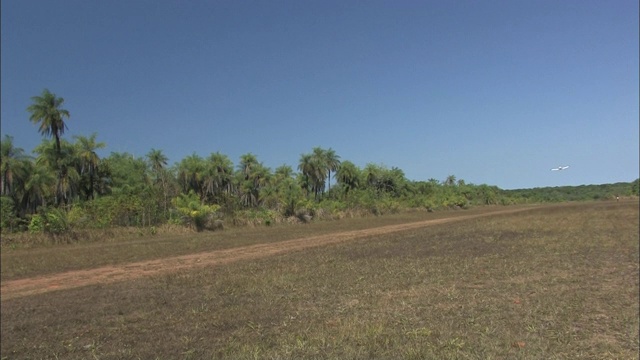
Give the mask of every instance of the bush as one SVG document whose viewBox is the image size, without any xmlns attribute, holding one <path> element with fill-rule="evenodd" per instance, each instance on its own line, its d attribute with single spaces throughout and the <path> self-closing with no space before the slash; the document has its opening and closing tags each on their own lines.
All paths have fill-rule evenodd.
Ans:
<svg viewBox="0 0 640 360">
<path fill-rule="evenodd" d="M 348 208 L 345 202 L 336 200 L 323 200 L 318 204 L 318 208 L 319 209 L 315 210 L 316 214 L 315 216 L 319 219 L 329 218 L 330 219 L 338 219 L 344 217 L 344 214 Z"/>
<path fill-rule="evenodd" d="M 55 234 L 60 234 L 65 232 L 69 230 L 69 225 L 66 214 L 64 211 L 57 209 L 51 209 L 46 212 L 46 223 L 45 230 L 50 233 Z"/>
<path fill-rule="evenodd" d="M 173 203 L 178 213 L 182 215 L 183 224 L 195 227 L 196 231 L 200 231 L 204 230 L 208 221 L 221 207 L 217 205 L 208 205 L 202 204 L 198 196 L 191 190 L 188 195 L 182 194 L 173 200 Z"/>
<path fill-rule="evenodd" d="M 45 225 L 46 221 L 45 221 L 44 217 L 39 214 L 34 214 L 33 216 L 32 214 L 28 227 L 29 232 L 34 233 L 41 233 L 45 231 Z"/>
<path fill-rule="evenodd" d="M 67 213 L 67 220 L 70 227 L 79 228 L 83 228 L 90 227 L 91 223 L 89 218 L 86 213 L 86 210 L 79 204 L 75 204 Z"/>
<path fill-rule="evenodd" d="M 384 213 L 390 213 L 395 214 L 393 213 L 398 213 L 400 209 L 400 204 L 397 200 L 389 199 L 385 199 L 382 204 L 383 206 Z"/>
<path fill-rule="evenodd" d="M 41 208 L 40 214 L 33 214 L 27 229 L 32 233 L 41 233 L 43 232 L 51 234 L 61 234 L 67 232 L 69 229 L 69 222 L 68 224 L 66 213 L 58 209 Z"/>
<path fill-rule="evenodd" d="M 10 197 L 6 196 L 0 196 L 0 230 L 3 232 L 9 231 L 13 231 L 17 224 L 19 220 L 15 213 L 14 202 Z"/>
</svg>

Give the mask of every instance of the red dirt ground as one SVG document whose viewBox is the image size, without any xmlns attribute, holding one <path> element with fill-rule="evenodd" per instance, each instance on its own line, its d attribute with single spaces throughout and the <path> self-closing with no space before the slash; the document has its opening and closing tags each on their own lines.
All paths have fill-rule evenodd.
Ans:
<svg viewBox="0 0 640 360">
<path fill-rule="evenodd" d="M 173 272 L 190 268 L 222 265 L 243 260 L 254 259 L 348 241 L 361 238 L 419 228 L 432 225 L 465 220 L 499 214 L 513 213 L 528 210 L 521 208 L 489 212 L 475 215 L 458 216 L 454 217 L 395 225 L 302 238 L 266 244 L 260 244 L 223 250 L 214 251 L 148 261 L 138 262 L 115 266 L 107 266 L 98 268 L 74 271 L 9 281 L 2 283 L 0 289 L 0 300 L 6 300 L 53 291 L 70 289 L 89 285 L 110 283 L 135 279 L 141 277 Z"/>
</svg>

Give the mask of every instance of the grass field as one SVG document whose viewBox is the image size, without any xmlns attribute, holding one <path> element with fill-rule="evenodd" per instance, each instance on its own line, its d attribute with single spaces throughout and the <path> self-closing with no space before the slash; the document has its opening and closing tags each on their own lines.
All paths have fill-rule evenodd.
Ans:
<svg viewBox="0 0 640 360">
<path fill-rule="evenodd" d="M 330 245 L 210 267 L 200 267 L 107 284 L 99 284 L 17 298 L 1 299 L 1 359 L 518 359 L 639 359 L 639 203 L 631 201 L 583 203 L 533 207 L 523 212 L 495 215 L 358 238 Z M 227 230 L 223 232 L 180 236 L 142 236 L 134 240 L 48 246 L 27 249 L 2 248 L 2 283 L 65 271 L 168 257 L 363 229 L 441 217 L 479 214 L 487 208 L 445 213 L 412 213 L 386 217 L 344 220 L 301 226 Z"/>
</svg>

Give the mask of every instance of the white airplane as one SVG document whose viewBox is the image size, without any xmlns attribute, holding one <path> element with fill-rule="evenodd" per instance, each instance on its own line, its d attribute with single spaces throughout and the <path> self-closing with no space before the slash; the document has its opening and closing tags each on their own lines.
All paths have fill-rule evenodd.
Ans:
<svg viewBox="0 0 640 360">
<path fill-rule="evenodd" d="M 560 166 L 556 168 L 552 168 L 551 171 L 559 171 L 564 170 L 569 168 L 569 166 Z"/>
</svg>

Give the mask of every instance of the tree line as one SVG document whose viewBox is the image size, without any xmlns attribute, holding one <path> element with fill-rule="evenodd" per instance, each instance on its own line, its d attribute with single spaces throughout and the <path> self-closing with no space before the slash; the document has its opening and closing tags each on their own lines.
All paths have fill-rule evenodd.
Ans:
<svg viewBox="0 0 640 360">
<path fill-rule="evenodd" d="M 29 154 L 15 144 L 11 136 L 5 135 L 1 142 L 1 168 L 0 189 L 2 212 L 1 231 L 63 232 L 73 228 L 102 228 L 114 226 L 155 226 L 170 224 L 190 226 L 200 230 L 218 226 L 222 219 L 238 224 L 251 223 L 268 224 L 292 220 L 307 221 L 312 218 L 337 218 L 357 214 L 382 214 L 406 208 L 422 208 L 433 210 L 444 208 L 465 208 L 472 205 L 510 204 L 528 202 L 596 199 L 620 195 L 638 194 L 638 182 L 617 184 L 614 188 L 580 190 L 569 187 L 553 190 L 539 189 L 516 191 L 504 191 L 495 186 L 468 184 L 452 175 L 443 180 L 409 181 L 400 168 L 370 163 L 362 168 L 347 160 L 343 160 L 332 148 L 313 147 L 309 153 L 301 154 L 296 168 L 284 164 L 272 170 L 251 153 L 243 154 L 236 165 L 227 155 L 215 151 L 205 158 L 194 153 L 169 166 L 168 159 L 161 149 L 151 149 L 144 157 L 137 157 L 125 152 L 114 152 L 102 159 L 96 152 L 107 144 L 98 141 L 96 133 L 86 136 L 74 136 L 70 141 L 63 138 L 71 112 L 63 108 L 64 100 L 46 89 L 38 96 L 34 96 L 27 112 L 44 140 Z"/>
</svg>

